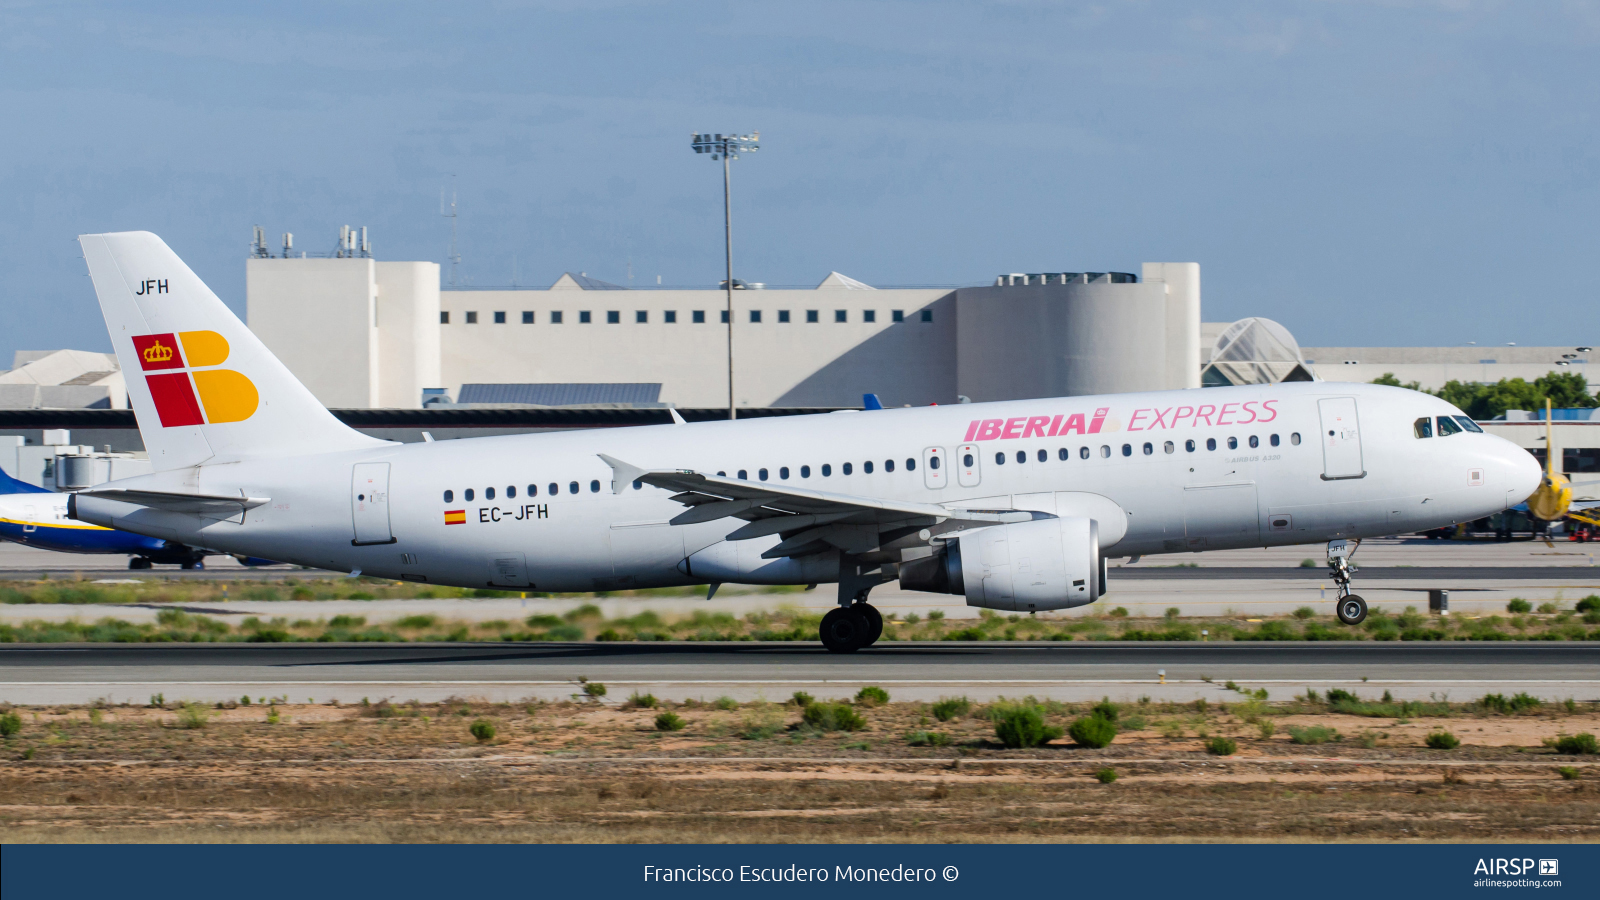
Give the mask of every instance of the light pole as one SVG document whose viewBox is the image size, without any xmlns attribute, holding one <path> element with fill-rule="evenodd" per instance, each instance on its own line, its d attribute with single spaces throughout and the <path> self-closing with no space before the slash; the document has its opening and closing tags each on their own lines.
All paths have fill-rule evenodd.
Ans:
<svg viewBox="0 0 1600 900">
<path fill-rule="evenodd" d="M 733 282 L 731 260 L 731 203 L 730 160 L 736 159 L 741 152 L 754 152 L 759 149 L 759 132 L 743 135 L 703 134 L 696 132 L 692 134 L 692 147 L 697 154 L 710 153 L 714 160 L 722 160 L 724 171 L 724 190 L 726 273 L 725 289 L 726 295 L 728 390 L 729 417 L 732 421 L 736 416 L 734 386 L 733 327 L 734 321 L 732 301 Z"/>
</svg>

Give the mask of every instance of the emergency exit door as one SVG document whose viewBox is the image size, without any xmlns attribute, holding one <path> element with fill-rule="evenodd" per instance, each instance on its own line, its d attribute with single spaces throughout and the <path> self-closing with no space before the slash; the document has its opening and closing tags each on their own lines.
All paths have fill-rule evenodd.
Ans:
<svg viewBox="0 0 1600 900">
<path fill-rule="evenodd" d="M 390 463 L 360 463 L 353 467 L 351 498 L 353 514 L 354 545 L 383 544 L 394 543 L 396 539 L 391 534 L 389 503 L 389 477 Z"/>
<path fill-rule="evenodd" d="M 1319 399 L 1321 431 L 1320 437 L 1324 456 L 1323 480 L 1359 479 L 1365 476 L 1356 401 L 1353 397 Z"/>
</svg>

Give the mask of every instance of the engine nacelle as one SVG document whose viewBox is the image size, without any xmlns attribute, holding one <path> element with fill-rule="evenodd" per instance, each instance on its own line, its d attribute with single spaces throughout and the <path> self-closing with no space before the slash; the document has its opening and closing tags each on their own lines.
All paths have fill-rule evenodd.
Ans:
<svg viewBox="0 0 1600 900">
<path fill-rule="evenodd" d="M 1073 516 L 992 526 L 962 533 L 933 556 L 900 564 L 900 586 L 904 589 L 965 595 L 968 605 L 1015 612 L 1026 612 L 1072 608 L 1095 602 L 1105 591 L 1105 562 L 1100 554 L 1097 521 Z"/>
</svg>

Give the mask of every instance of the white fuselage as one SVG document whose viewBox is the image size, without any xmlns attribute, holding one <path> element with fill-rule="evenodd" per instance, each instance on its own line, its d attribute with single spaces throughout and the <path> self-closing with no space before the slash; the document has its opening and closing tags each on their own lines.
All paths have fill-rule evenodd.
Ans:
<svg viewBox="0 0 1600 900">
<path fill-rule="evenodd" d="M 679 527 L 667 522 L 685 509 L 665 489 L 630 485 L 613 494 L 611 469 L 598 453 L 641 467 L 687 469 L 852 496 L 991 509 L 1029 509 L 1099 518 L 1102 550 L 1112 556 L 1309 543 L 1413 531 L 1484 517 L 1523 500 L 1538 484 L 1539 468 L 1529 453 L 1498 437 L 1469 432 L 1419 439 L 1412 423 L 1420 417 L 1461 415 L 1447 403 L 1419 392 L 1368 385 L 1292 384 L 1021 401 L 386 445 L 341 453 L 219 462 L 100 486 L 171 488 L 271 499 L 269 503 L 223 520 L 102 501 L 80 504 L 80 519 L 212 549 L 322 568 L 439 584 L 551 591 L 587 591 L 718 582 L 799 583 L 836 580 L 837 560 L 761 560 L 777 535 L 732 544 L 723 538 L 743 521 L 734 517 Z"/>
</svg>

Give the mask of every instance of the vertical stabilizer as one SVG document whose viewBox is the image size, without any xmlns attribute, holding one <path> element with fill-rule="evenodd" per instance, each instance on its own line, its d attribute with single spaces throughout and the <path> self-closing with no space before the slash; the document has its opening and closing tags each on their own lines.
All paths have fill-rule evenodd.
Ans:
<svg viewBox="0 0 1600 900">
<path fill-rule="evenodd" d="M 266 455 L 295 455 L 379 446 L 385 443 L 350 429 L 329 413 L 159 237 L 146 231 L 80 236 L 80 241 L 150 459 L 158 471 L 194 466 L 211 459 L 227 460 Z"/>
</svg>

